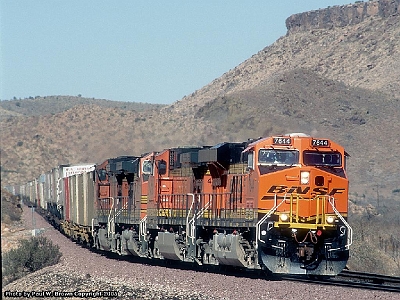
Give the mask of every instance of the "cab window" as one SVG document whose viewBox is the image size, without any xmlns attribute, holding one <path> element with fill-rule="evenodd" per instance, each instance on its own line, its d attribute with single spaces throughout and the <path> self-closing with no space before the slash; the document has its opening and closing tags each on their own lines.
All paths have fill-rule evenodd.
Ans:
<svg viewBox="0 0 400 300">
<path fill-rule="evenodd" d="M 165 160 L 162 160 L 158 161 L 158 174 L 161 175 L 165 175 L 167 172 L 167 164 Z"/>
<path fill-rule="evenodd" d="M 254 152 L 252 151 L 248 153 L 248 155 L 247 160 L 248 158 L 247 165 L 247 169 L 249 170 L 253 170 L 254 168 Z"/>
<path fill-rule="evenodd" d="M 107 177 L 107 173 L 105 169 L 102 169 L 98 170 L 98 177 L 100 181 L 106 181 Z"/>
<path fill-rule="evenodd" d="M 341 154 L 338 152 L 327 152 L 305 151 L 303 155 L 304 155 L 303 160 L 305 165 L 316 166 L 325 166 L 336 167 L 340 167 L 342 164 Z"/>
<path fill-rule="evenodd" d="M 299 160 L 299 156 L 298 151 L 294 150 L 288 150 L 266 149 L 260 149 L 258 155 L 258 164 L 263 165 L 285 165 L 289 166 L 293 165 L 298 164 Z"/>
<path fill-rule="evenodd" d="M 153 175 L 153 165 L 151 160 L 147 160 L 143 161 L 142 169 L 142 173 L 146 175 Z"/>
</svg>

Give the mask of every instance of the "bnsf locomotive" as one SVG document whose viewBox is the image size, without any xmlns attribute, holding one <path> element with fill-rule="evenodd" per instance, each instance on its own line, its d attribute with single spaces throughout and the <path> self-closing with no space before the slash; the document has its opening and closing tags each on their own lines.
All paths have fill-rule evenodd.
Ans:
<svg viewBox="0 0 400 300">
<path fill-rule="evenodd" d="M 114 252 L 124 255 L 185 262 L 201 265 L 226 265 L 249 269 L 260 269 L 279 274 L 297 274 L 331 276 L 338 274 L 344 268 L 349 257 L 349 247 L 352 242 L 352 230 L 347 222 L 348 204 L 348 180 L 346 172 L 346 160 L 348 156 L 343 147 L 328 139 L 314 138 L 304 134 L 288 134 L 239 143 L 223 143 L 210 147 L 180 147 L 145 154 L 139 157 L 125 156 L 109 159 L 98 165 L 59 166 L 36 180 L 20 187 L 19 193 L 37 202 L 38 206 L 46 209 L 50 220 L 65 234 L 76 240 L 101 250 Z"/>
</svg>

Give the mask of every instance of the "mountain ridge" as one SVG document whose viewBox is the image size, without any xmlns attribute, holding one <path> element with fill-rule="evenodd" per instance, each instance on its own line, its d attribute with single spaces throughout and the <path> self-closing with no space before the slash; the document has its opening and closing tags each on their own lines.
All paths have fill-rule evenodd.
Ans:
<svg viewBox="0 0 400 300">
<path fill-rule="evenodd" d="M 270 81 L 285 69 L 296 68 L 307 68 L 334 80 L 341 81 L 351 86 L 359 86 L 374 90 L 379 89 L 389 94 L 393 97 L 400 98 L 400 88 L 396 81 L 400 78 L 399 72 L 400 68 L 400 46 L 395 41 L 400 35 L 399 14 L 392 16 L 384 17 L 368 18 L 358 23 L 340 27 L 312 29 L 290 33 L 280 38 L 271 45 L 266 47 L 253 56 L 199 90 L 177 102 L 172 106 L 182 113 L 187 106 L 200 106 L 207 102 L 214 97 L 241 90 L 253 88 L 259 84 Z M 354 42 L 360 43 L 364 48 L 357 51 L 351 48 Z M 394 78 L 386 78 L 388 68 Z M 343 65 L 350 66 L 345 71 Z M 352 55 L 343 55 L 348 52 Z M 346 6 L 341 10 L 347 10 Z M 182 101 L 184 105 L 180 105 Z"/>
<path fill-rule="evenodd" d="M 288 30 L 287 35 L 298 31 L 307 31 L 315 29 L 330 29 L 334 27 L 343 27 L 360 23 L 364 21 L 365 19 L 375 17 L 386 18 L 396 16 L 400 13 L 400 0 L 381 0 L 379 1 L 371 1 L 365 2 L 361 1 L 357 1 L 353 4 L 343 5 L 338 5 L 322 9 L 316 10 L 295 14 L 287 18 L 285 23 Z"/>
</svg>

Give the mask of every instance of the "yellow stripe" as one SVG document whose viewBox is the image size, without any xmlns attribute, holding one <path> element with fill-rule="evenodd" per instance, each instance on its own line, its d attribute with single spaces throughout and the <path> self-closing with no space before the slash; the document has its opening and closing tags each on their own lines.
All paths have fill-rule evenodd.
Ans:
<svg viewBox="0 0 400 300">
<path fill-rule="evenodd" d="M 271 209 L 258 209 L 258 213 L 268 213 L 270 210 Z"/>
<path fill-rule="evenodd" d="M 141 198 L 141 204 L 147 204 L 148 202 L 148 196 L 146 195 L 142 195 Z"/>
<path fill-rule="evenodd" d="M 268 213 L 270 210 L 271 209 L 258 209 L 258 213 Z M 346 218 L 348 215 L 347 213 L 341 213 L 342 216 Z M 315 216 L 310 216 L 313 217 Z"/>
</svg>

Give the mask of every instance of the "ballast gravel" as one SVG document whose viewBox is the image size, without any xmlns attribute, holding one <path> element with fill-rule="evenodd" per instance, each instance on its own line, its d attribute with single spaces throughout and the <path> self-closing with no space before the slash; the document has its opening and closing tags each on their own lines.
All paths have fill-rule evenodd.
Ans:
<svg viewBox="0 0 400 300">
<path fill-rule="evenodd" d="M 400 299 L 400 294 L 387 292 L 363 290 L 359 289 L 286 281 L 276 281 L 211 273 L 157 266 L 110 258 L 76 244 L 50 226 L 36 211 L 33 215 L 31 209 L 24 206 L 23 217 L 26 229 L 33 229 L 32 223 L 36 224 L 35 228 L 44 228 L 42 235 L 46 236 L 59 246 L 63 255 L 60 264 L 45 268 L 2 287 L 2 299 L 19 299 L 23 298 L 36 299 L 167 299 L 182 300 L 191 299 L 195 300 L 218 299 L 246 300 L 255 299 L 325 299 L 392 299 Z M 35 221 L 31 222 L 34 215 Z"/>
</svg>

